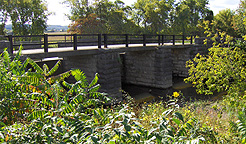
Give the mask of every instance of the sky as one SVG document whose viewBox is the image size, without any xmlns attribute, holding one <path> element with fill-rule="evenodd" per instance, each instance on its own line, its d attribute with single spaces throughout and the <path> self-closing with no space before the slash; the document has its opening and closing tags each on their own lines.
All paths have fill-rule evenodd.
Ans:
<svg viewBox="0 0 246 144">
<path fill-rule="evenodd" d="M 66 16 L 65 15 L 65 14 L 69 14 L 69 8 L 62 4 L 61 4 L 63 0 L 46 0 L 48 5 L 48 8 L 49 12 L 52 12 L 52 15 L 49 16 L 47 21 L 48 25 L 61 25 L 65 26 L 70 24 L 70 22 Z M 233 10 L 235 10 L 238 6 L 240 2 L 240 0 L 209 0 L 209 4 L 208 6 L 212 11 L 213 9 L 214 15 L 215 15 L 219 13 L 219 11 L 224 9 L 229 8 Z M 130 5 L 137 1 L 138 0 L 122 0 L 126 5 Z"/>
</svg>

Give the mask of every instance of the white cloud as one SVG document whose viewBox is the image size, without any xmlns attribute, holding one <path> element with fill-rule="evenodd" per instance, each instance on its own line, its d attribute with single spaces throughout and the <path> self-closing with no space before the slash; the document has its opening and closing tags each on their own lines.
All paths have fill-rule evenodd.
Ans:
<svg viewBox="0 0 246 144">
<path fill-rule="evenodd" d="M 212 10 L 213 10 L 214 14 L 215 15 L 219 13 L 219 11 L 224 9 L 228 8 L 232 10 L 234 10 L 238 8 L 240 1 L 241 0 L 210 0 L 209 3 L 211 5 L 207 6 Z"/>
<path fill-rule="evenodd" d="M 54 13 L 48 17 L 48 22 L 47 20 L 48 25 L 69 25 L 71 23 L 65 15 L 65 14 L 69 14 L 69 8 L 68 8 L 64 5 L 60 3 L 64 0 L 47 0 L 48 10 L 48 11 Z"/>
</svg>

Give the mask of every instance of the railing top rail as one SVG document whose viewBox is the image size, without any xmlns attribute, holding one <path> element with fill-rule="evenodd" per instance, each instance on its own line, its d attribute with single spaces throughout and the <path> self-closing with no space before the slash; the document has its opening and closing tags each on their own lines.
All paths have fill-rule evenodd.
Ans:
<svg viewBox="0 0 246 144">
<path fill-rule="evenodd" d="M 23 36 L 16 35 L 12 35 L 12 37 L 43 37 L 45 35 L 21 35 Z M 8 37 L 7 35 L 6 37 Z"/>
<path fill-rule="evenodd" d="M 106 34 L 102 33 L 101 35 L 116 36 L 126 36 L 124 35 L 133 36 L 144 36 L 142 35 L 149 36 L 192 36 L 190 35 L 180 35 L 182 34 L 176 35 L 178 34 L 174 35 L 168 34 L 169 35 L 163 34 Z M 22 35 L 21 36 L 19 35 L 11 35 L 14 37 L 41 37 L 45 35 Z M 72 36 L 75 34 L 46 34 L 46 35 L 51 36 Z M 97 35 L 101 33 L 99 33 L 97 34 L 76 34 L 78 36 L 99 36 Z M 0 35 L 1 37 L 4 35 Z M 7 37 L 9 36 L 5 36 L 3 37 Z"/>
<path fill-rule="evenodd" d="M 98 36 L 98 34 L 77 34 L 77 36 Z"/>
<path fill-rule="evenodd" d="M 71 34 L 46 34 L 49 36 L 74 36 Z"/>
<path fill-rule="evenodd" d="M 125 36 L 127 34 L 102 34 L 102 35 L 115 36 Z"/>
</svg>

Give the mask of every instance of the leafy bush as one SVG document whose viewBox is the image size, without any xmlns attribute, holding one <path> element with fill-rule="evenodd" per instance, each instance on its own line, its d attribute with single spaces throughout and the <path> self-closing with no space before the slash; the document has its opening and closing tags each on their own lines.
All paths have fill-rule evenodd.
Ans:
<svg viewBox="0 0 246 144">
<path fill-rule="evenodd" d="M 203 94 L 214 94 L 214 92 L 227 92 L 227 96 L 225 100 L 226 103 L 236 108 L 243 109 L 244 105 L 241 100 L 243 100 L 244 92 L 246 85 L 245 81 L 246 79 L 246 67 L 245 69 L 246 53 L 245 49 L 246 47 L 246 42 L 241 40 L 230 41 L 229 39 L 218 43 L 215 42 L 213 47 L 209 49 L 209 55 L 203 55 L 197 54 L 195 58 L 187 62 L 187 66 L 189 69 L 189 77 L 184 80 L 187 82 L 191 82 L 196 88 L 198 93 Z M 221 40 L 228 36 L 223 34 Z M 227 45 L 228 47 L 224 47 Z"/>
<path fill-rule="evenodd" d="M 198 93 L 213 94 L 213 92 L 218 91 L 218 92 L 232 90 L 236 87 L 238 87 L 239 86 L 242 90 L 245 86 L 244 81 L 246 77 L 245 76 L 245 53 L 241 49 L 236 47 L 237 48 L 232 49 L 228 48 L 210 48 L 209 51 L 209 55 L 207 56 L 203 56 L 199 54 L 192 60 L 194 61 L 188 61 L 187 66 L 188 68 L 189 66 L 189 74 L 190 76 L 186 79 L 185 80 L 189 82 L 193 82 L 191 83 L 196 86 L 197 90 Z"/>
<path fill-rule="evenodd" d="M 98 74 L 96 74 L 94 79 L 89 83 L 86 79 L 86 77 L 82 71 L 77 69 L 66 72 L 56 76 L 51 75 L 59 68 L 60 62 L 58 61 L 54 67 L 49 69 L 47 65 L 43 65 L 43 69 L 32 60 L 28 58 L 23 63 L 19 60 L 20 52 L 13 58 L 5 50 L 0 58 L 0 79 L 0 91 L 1 95 L 0 106 L 1 115 L 0 128 L 0 142 L 15 143 L 108 143 L 112 144 L 117 143 L 188 143 L 215 142 L 213 131 L 206 127 L 202 126 L 195 117 L 185 119 L 182 114 L 178 112 L 179 105 L 177 104 L 179 96 L 177 92 L 173 94 L 173 99 L 169 101 L 167 107 L 163 105 L 165 111 L 156 119 L 151 120 L 151 129 L 147 128 L 143 126 L 144 119 L 138 119 L 129 104 L 125 104 L 104 108 L 102 104 L 108 102 L 109 98 L 103 93 L 97 92 L 100 86 L 97 84 L 98 78 Z M 77 82 L 70 84 L 63 80 L 69 76 L 73 76 Z M 26 70 L 28 64 L 32 65 L 32 69 Z"/>
</svg>

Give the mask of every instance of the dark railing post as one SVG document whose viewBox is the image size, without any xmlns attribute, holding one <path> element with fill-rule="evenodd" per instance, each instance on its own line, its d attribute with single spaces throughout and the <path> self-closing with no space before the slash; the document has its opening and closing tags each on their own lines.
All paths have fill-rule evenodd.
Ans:
<svg viewBox="0 0 246 144">
<path fill-rule="evenodd" d="M 12 40 L 13 36 L 12 35 L 8 35 L 8 37 L 10 44 L 9 50 L 10 54 L 13 54 L 13 38 Z"/>
<path fill-rule="evenodd" d="M 146 46 L 146 36 L 147 35 L 143 34 L 143 46 Z"/>
<path fill-rule="evenodd" d="M 104 34 L 104 48 L 107 48 L 107 34 Z"/>
<path fill-rule="evenodd" d="M 182 36 L 182 44 L 184 45 L 185 40 L 185 36 L 183 34 Z"/>
<path fill-rule="evenodd" d="M 67 46 L 66 41 L 67 38 L 65 33 L 65 46 Z"/>
<path fill-rule="evenodd" d="M 74 50 L 77 50 L 77 34 L 74 34 L 73 37 L 73 44 Z"/>
<path fill-rule="evenodd" d="M 162 45 L 164 45 L 164 35 L 162 35 Z"/>
<path fill-rule="evenodd" d="M 173 35 L 173 45 L 175 45 L 175 35 Z"/>
<path fill-rule="evenodd" d="M 158 35 L 158 46 L 159 44 L 159 47 L 161 42 L 159 41 L 161 41 L 160 38 L 162 36 Z"/>
<path fill-rule="evenodd" d="M 128 47 L 129 42 L 128 35 L 129 34 L 125 34 L 126 47 Z"/>
<path fill-rule="evenodd" d="M 99 34 L 98 35 L 98 48 L 101 48 L 102 43 L 101 36 L 103 35 Z"/>
<path fill-rule="evenodd" d="M 191 34 L 191 39 L 190 44 L 194 43 L 193 42 L 193 36 Z"/>
<path fill-rule="evenodd" d="M 44 34 L 44 51 L 45 53 L 48 52 L 48 35 L 46 34 Z"/>
</svg>

